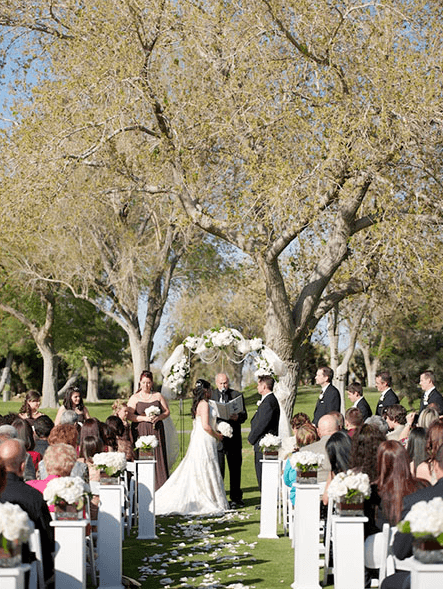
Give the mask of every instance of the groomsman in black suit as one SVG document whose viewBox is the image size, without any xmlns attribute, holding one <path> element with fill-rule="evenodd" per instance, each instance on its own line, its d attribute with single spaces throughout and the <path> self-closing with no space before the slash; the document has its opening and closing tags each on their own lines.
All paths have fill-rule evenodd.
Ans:
<svg viewBox="0 0 443 589">
<path fill-rule="evenodd" d="M 248 437 L 249 443 L 254 446 L 255 460 L 255 468 L 259 488 L 261 491 L 262 475 L 262 465 L 261 461 L 263 457 L 259 444 L 260 440 L 268 433 L 278 436 L 278 432 L 280 413 L 280 409 L 278 401 L 273 392 L 274 384 L 274 379 L 270 376 L 260 376 L 258 379 L 257 389 L 262 398 L 256 412 L 251 421 L 251 430 Z"/>
<path fill-rule="evenodd" d="M 236 397 L 241 397 L 243 402 L 243 410 L 237 414 L 232 414 L 229 420 L 217 419 L 217 422 L 226 421 L 230 424 L 233 430 L 233 434 L 231 438 L 225 437 L 217 446 L 219 467 L 223 478 L 225 473 L 225 456 L 227 461 L 230 475 L 230 507 L 233 509 L 239 507 L 244 507 L 243 496 L 241 485 L 242 445 L 241 424 L 245 422 L 247 418 L 247 414 L 242 393 L 231 389 L 229 385 L 229 379 L 227 375 L 223 373 L 218 373 L 215 380 L 217 389 L 212 392 L 211 397 L 214 401 L 221 403 L 227 403 Z"/>
<path fill-rule="evenodd" d="M 340 412 L 341 405 L 340 394 L 338 390 L 332 383 L 334 372 L 330 367 L 320 367 L 317 371 L 315 379 L 316 384 L 320 385 L 322 389 L 322 393 L 320 394 L 314 411 L 313 424 L 317 427 L 319 419 L 323 416 L 333 411 Z"/>
<path fill-rule="evenodd" d="M 441 394 L 436 390 L 435 385 L 435 376 L 432 370 L 427 370 L 420 375 L 420 386 L 424 393 L 421 400 L 420 405 L 419 414 L 431 403 L 435 404 L 438 408 L 439 414 L 442 415 L 443 413 L 443 398 Z"/>
<path fill-rule="evenodd" d="M 398 396 L 394 392 L 391 387 L 392 383 L 392 377 L 388 371 L 380 371 L 376 376 L 375 383 L 376 381 L 376 387 L 381 394 L 377 406 L 376 411 L 376 415 L 383 417 L 384 409 L 392 405 L 400 403 Z"/>
<path fill-rule="evenodd" d="M 359 409 L 363 417 L 363 423 L 367 418 L 372 416 L 372 411 L 367 401 L 363 396 L 363 388 L 360 382 L 353 382 L 348 386 L 346 390 L 349 400 L 353 403 L 353 407 Z"/>
<path fill-rule="evenodd" d="M 403 502 L 403 508 L 401 520 L 405 518 L 412 507 L 414 505 L 420 501 L 429 501 L 436 497 L 443 497 L 443 444 L 437 452 L 433 465 L 437 478 L 437 482 L 432 486 L 424 488 L 404 497 Z M 412 534 L 401 533 L 397 531 L 394 538 L 392 549 L 395 556 L 401 560 L 412 556 L 412 550 L 413 538 Z M 400 571 L 385 578 L 380 589 L 410 589 L 410 573 L 407 571 Z"/>
</svg>

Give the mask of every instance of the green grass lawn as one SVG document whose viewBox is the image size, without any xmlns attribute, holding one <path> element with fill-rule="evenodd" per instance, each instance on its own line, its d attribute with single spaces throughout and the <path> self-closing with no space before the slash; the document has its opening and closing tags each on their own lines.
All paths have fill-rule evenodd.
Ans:
<svg viewBox="0 0 443 589">
<path fill-rule="evenodd" d="M 282 526 L 278 528 L 279 539 L 258 539 L 260 514 L 255 508 L 260 502 L 255 473 L 253 448 L 247 443 L 247 432 L 243 431 L 243 455 L 242 484 L 246 508 L 231 512 L 220 518 L 157 517 L 157 540 L 136 540 L 137 530 L 133 530 L 123 547 L 123 562 L 124 574 L 139 581 L 143 589 L 191 587 L 204 587 L 238 589 L 271 589 L 290 586 L 294 579 L 294 556 L 289 538 L 284 536 Z M 188 444 L 192 421 L 190 414 L 191 400 L 187 399 L 182 402 L 175 400 L 170 402 L 171 416 L 178 430 L 185 429 L 183 454 Z M 315 387 L 300 387 L 293 413 L 304 411 L 312 417 L 319 390 Z M 253 385 L 245 390 L 245 400 L 249 418 L 242 428 L 248 429 L 250 420 L 254 414 L 259 396 Z M 112 399 L 95 404 L 87 404 L 91 415 L 103 420 L 112 413 Z M 380 394 L 376 391 L 366 391 L 365 395 L 372 409 L 374 409 Z M 18 411 L 20 403 L 3 403 L 1 412 Z M 54 419 L 56 409 L 42 410 Z M 227 471 L 225 486 L 229 493 L 229 476 Z M 347 399 L 346 407 L 351 405 Z"/>
</svg>

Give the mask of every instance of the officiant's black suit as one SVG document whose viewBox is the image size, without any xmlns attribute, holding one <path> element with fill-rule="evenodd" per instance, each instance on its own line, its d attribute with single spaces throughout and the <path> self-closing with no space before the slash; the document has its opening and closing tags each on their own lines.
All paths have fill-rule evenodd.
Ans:
<svg viewBox="0 0 443 589">
<path fill-rule="evenodd" d="M 256 475 L 260 491 L 261 490 L 262 474 L 262 465 L 261 461 L 263 457 L 259 444 L 260 440 L 267 434 L 270 433 L 274 435 L 278 435 L 278 431 L 280 414 L 280 409 L 277 398 L 272 392 L 264 397 L 251 421 L 251 430 L 248 437 L 249 443 L 254 446 Z"/>
<path fill-rule="evenodd" d="M 217 446 L 218 460 L 222 477 L 224 478 L 225 470 L 225 456 L 227 460 L 230 477 L 230 500 L 236 503 L 242 501 L 243 493 L 241 489 L 242 444 L 241 425 L 247 420 L 247 414 L 244 399 L 242 393 L 229 388 L 222 393 L 216 388 L 211 394 L 211 399 L 220 403 L 220 395 L 223 395 L 223 402 L 227 403 L 233 399 L 238 397 L 242 397 L 244 410 L 238 414 L 238 420 L 225 420 L 217 419 L 217 422 L 226 421 L 230 424 L 233 430 L 233 434 L 232 438 L 224 437 L 222 442 L 219 442 Z"/>
</svg>

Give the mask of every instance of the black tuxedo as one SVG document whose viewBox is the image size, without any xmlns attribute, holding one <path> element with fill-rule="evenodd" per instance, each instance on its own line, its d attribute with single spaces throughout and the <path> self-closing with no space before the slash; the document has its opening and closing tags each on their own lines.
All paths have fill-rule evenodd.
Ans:
<svg viewBox="0 0 443 589">
<path fill-rule="evenodd" d="M 388 407 L 395 404 L 399 404 L 399 398 L 390 387 L 386 392 L 384 396 L 383 400 L 379 400 L 376 410 L 376 415 L 383 416 L 383 412 L 384 408 Z"/>
<path fill-rule="evenodd" d="M 222 442 L 219 442 L 217 446 L 219 467 L 223 478 L 225 473 L 225 455 L 228 464 L 230 479 L 230 497 L 231 501 L 238 502 L 242 500 L 241 479 L 242 453 L 242 442 L 241 425 L 247 420 L 247 415 L 243 394 L 230 388 L 223 392 L 224 397 L 223 402 L 228 402 L 237 397 L 242 397 L 244 410 L 238 414 L 238 420 L 225 420 L 217 419 L 217 422 L 226 421 L 230 424 L 233 430 L 232 438 L 224 437 Z M 211 399 L 220 403 L 220 397 L 221 393 L 216 388 L 211 395 Z"/>
<path fill-rule="evenodd" d="M 319 420 L 322 416 L 327 414 L 332 411 L 340 411 L 341 403 L 340 394 L 337 388 L 330 383 L 325 390 L 322 398 L 317 400 L 317 402 L 314 413 L 313 422 L 314 425 L 317 426 Z"/>
<path fill-rule="evenodd" d="M 355 407 L 359 409 L 363 416 L 363 420 L 364 422 L 367 418 L 372 416 L 372 411 L 367 401 L 364 397 L 361 397 L 358 401 Z"/>
<path fill-rule="evenodd" d="M 440 478 L 435 485 L 421 489 L 403 498 L 403 509 L 401 519 L 403 520 L 414 504 L 420 501 L 429 501 L 436 497 L 443 497 L 443 478 Z M 398 530 L 394 537 L 392 548 L 394 555 L 401 560 L 412 556 L 412 548 L 413 538 L 412 534 L 399 533 Z M 410 587 L 410 573 L 406 572 L 399 572 L 386 578 L 382 585 L 382 589 L 406 589 Z"/>
<path fill-rule="evenodd" d="M 420 406 L 419 413 L 421 413 L 429 404 L 434 403 L 438 406 L 439 415 L 443 415 L 443 398 L 441 394 L 434 388 L 430 394 L 426 403 L 424 401 L 424 395 L 422 396 Z"/>
<path fill-rule="evenodd" d="M 264 397 L 251 421 L 251 430 L 248 437 L 249 443 L 254 446 L 256 474 L 259 488 L 261 491 L 262 471 L 262 465 L 261 461 L 263 457 L 259 444 L 260 440 L 268 433 L 278 436 L 278 432 L 280 413 L 280 409 L 278 401 L 274 394 L 270 393 Z"/>
</svg>

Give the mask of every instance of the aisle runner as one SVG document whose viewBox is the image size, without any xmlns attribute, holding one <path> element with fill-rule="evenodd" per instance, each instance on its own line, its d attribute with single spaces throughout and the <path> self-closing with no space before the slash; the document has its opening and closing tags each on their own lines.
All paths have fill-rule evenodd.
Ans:
<svg viewBox="0 0 443 589">
<path fill-rule="evenodd" d="M 183 570 L 183 575 L 174 587 L 193 588 L 201 587 L 208 589 L 254 589 L 254 585 L 246 585 L 236 580 L 249 574 L 244 571 L 253 568 L 252 563 L 256 561 L 250 551 L 255 548 L 257 542 L 248 544 L 242 540 L 233 543 L 234 538 L 229 535 L 230 527 L 223 528 L 227 536 L 220 535 L 222 523 L 248 519 L 250 515 L 243 513 L 235 512 L 226 514 L 222 517 L 195 517 L 168 525 L 166 518 L 162 518 L 162 525 L 157 524 L 157 533 L 160 541 L 155 542 L 155 547 L 161 547 L 161 534 L 172 534 L 179 539 L 174 545 L 173 550 L 145 557 L 142 561 L 150 563 L 138 567 L 140 573 L 139 582 L 145 581 L 150 575 L 163 576 L 168 574 L 168 566 L 179 563 Z M 222 585 L 217 577 L 217 570 L 228 568 L 233 571 L 227 577 L 232 578 L 232 583 Z M 159 581 L 165 589 L 170 589 L 173 579 L 167 576 Z M 195 542 L 200 537 L 202 541 L 192 547 L 184 540 L 189 539 Z M 214 561 L 213 566 L 209 565 L 207 561 Z M 211 533 L 215 527 L 218 534 Z M 199 560 L 200 556 L 204 556 L 204 560 Z"/>
</svg>

